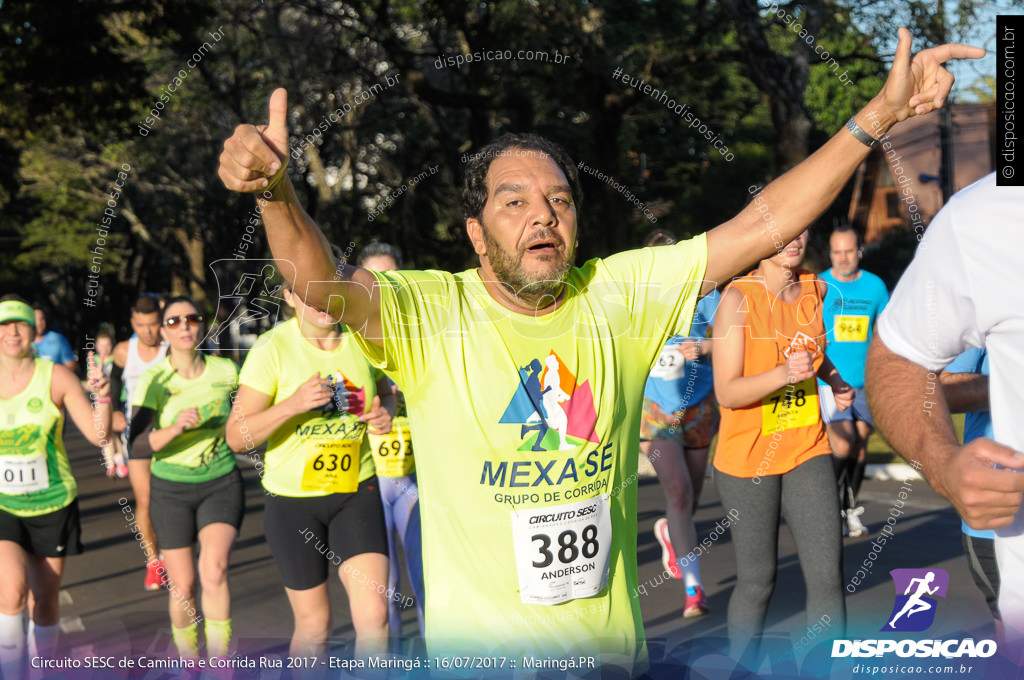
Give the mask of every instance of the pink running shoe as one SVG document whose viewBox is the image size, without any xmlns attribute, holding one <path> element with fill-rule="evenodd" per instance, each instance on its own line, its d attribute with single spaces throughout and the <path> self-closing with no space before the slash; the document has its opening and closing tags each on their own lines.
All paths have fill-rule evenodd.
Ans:
<svg viewBox="0 0 1024 680">
<path fill-rule="evenodd" d="M 670 574 L 673 579 L 682 579 L 682 573 L 678 565 L 676 555 L 670 540 L 667 519 L 665 518 L 660 518 L 655 522 L 654 529 L 655 535 L 662 548 L 662 562 L 666 572 Z"/>
<path fill-rule="evenodd" d="M 128 475 L 128 468 L 122 453 L 114 453 L 114 467 L 117 478 L 125 479 Z"/>
<path fill-rule="evenodd" d="M 686 603 L 683 614 L 684 618 L 696 618 L 708 614 L 709 610 L 703 589 L 699 586 L 687 588 Z M 689 591 L 693 591 L 692 596 Z"/>
</svg>

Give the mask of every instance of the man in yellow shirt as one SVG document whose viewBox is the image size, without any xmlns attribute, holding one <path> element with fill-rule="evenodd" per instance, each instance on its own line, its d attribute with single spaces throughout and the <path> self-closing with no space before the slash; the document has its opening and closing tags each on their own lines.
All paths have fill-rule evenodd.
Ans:
<svg viewBox="0 0 1024 680">
<path fill-rule="evenodd" d="M 312 306 L 335 313 L 354 330 L 367 355 L 405 390 L 418 464 L 424 563 L 426 639 L 431 654 L 489 654 L 526 670 L 544 667 L 545 656 L 620 665 L 638 674 L 647 662 L 636 584 L 636 442 L 645 378 L 667 337 L 686 332 L 698 298 L 792 240 L 826 208 L 877 140 L 865 128 L 881 135 L 899 120 L 940 107 L 953 79 L 939 64 L 952 57 L 983 55 L 981 49 L 947 45 L 922 52 L 911 60 L 909 34 L 902 30 L 896 61 L 884 89 L 817 153 L 767 187 L 743 213 L 708 233 L 670 247 L 632 251 L 574 266 L 580 191 L 575 165 L 560 147 L 536 135 L 507 135 L 481 150 L 468 165 L 462 199 L 468 235 L 480 259 L 480 269 L 454 274 L 439 272 L 371 272 L 345 264 L 338 268 L 323 234 L 302 209 L 284 169 L 288 158 L 287 93 L 278 89 L 271 97 L 269 126 L 241 125 L 225 144 L 219 173 L 227 188 L 258 194 L 270 246 L 292 288 Z"/>
</svg>

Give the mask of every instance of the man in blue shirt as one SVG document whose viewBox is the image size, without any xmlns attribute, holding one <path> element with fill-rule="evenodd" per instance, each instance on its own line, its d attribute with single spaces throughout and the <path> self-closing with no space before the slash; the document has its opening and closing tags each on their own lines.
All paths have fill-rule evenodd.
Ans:
<svg viewBox="0 0 1024 680">
<path fill-rule="evenodd" d="M 864 368 L 875 322 L 889 298 L 885 284 L 878 276 L 860 269 L 862 251 L 859 235 L 852 227 L 843 226 L 834 230 L 830 238 L 830 258 L 833 266 L 820 276 L 829 285 L 824 301 L 824 317 L 828 343 L 826 354 L 846 381 L 858 391 L 852 408 L 842 411 L 836 407 L 830 386 L 819 380 L 818 385 L 822 416 L 826 424 L 842 495 L 845 524 L 844 532 L 853 537 L 863 536 L 868 532 L 859 518 L 864 509 L 855 504 L 866 466 L 867 441 L 874 427 L 864 390 Z"/>
<path fill-rule="evenodd" d="M 72 348 L 64 336 L 54 331 L 46 331 L 46 315 L 44 310 L 40 305 L 34 308 L 36 323 L 36 332 L 34 343 L 36 357 L 48 360 L 56 364 L 62 364 L 76 374 L 78 368 Z"/>
</svg>

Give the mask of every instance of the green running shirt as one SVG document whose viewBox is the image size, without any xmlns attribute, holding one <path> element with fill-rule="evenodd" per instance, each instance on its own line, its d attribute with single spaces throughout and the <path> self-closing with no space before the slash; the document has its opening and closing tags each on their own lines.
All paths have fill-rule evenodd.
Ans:
<svg viewBox="0 0 1024 680">
<path fill-rule="evenodd" d="M 236 390 L 238 369 L 230 359 L 204 355 L 205 366 L 201 375 L 191 381 L 182 377 L 172 368 L 169 356 L 143 373 L 133 392 L 133 405 L 153 410 L 156 414 L 153 429 L 163 429 L 172 425 L 182 410 L 192 407 L 199 409 L 200 426 L 186 430 L 158 452 L 154 452 L 152 462 L 152 475 L 169 481 L 195 483 L 216 479 L 236 468 L 236 461 L 225 440 L 225 428 L 231 405 L 232 393 Z"/>
<path fill-rule="evenodd" d="M 34 373 L 27 387 L 12 399 L 0 401 L 0 508 L 18 517 L 31 517 L 52 513 L 69 505 L 77 496 L 77 484 L 72 474 L 63 440 L 64 412 L 56 407 L 51 398 L 53 363 L 44 359 L 36 359 Z"/>
</svg>

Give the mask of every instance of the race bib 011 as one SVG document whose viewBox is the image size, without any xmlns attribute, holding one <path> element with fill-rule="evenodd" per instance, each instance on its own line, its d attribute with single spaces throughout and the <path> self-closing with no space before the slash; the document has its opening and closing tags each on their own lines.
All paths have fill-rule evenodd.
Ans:
<svg viewBox="0 0 1024 680">
<path fill-rule="evenodd" d="M 572 503 L 511 512 L 514 549 L 522 603 L 553 605 L 596 595 L 607 585 L 612 533 L 608 493 L 596 497 Z"/>
<path fill-rule="evenodd" d="M 762 399 L 762 435 L 768 435 L 776 432 L 817 424 L 819 417 L 819 409 L 815 378 L 812 377 L 793 385 L 786 385 Z"/>
<path fill-rule="evenodd" d="M 47 489 L 49 485 L 49 477 L 46 458 L 45 454 L 38 454 L 34 456 L 0 456 L 0 493 L 14 495 L 30 493 Z"/>
</svg>

